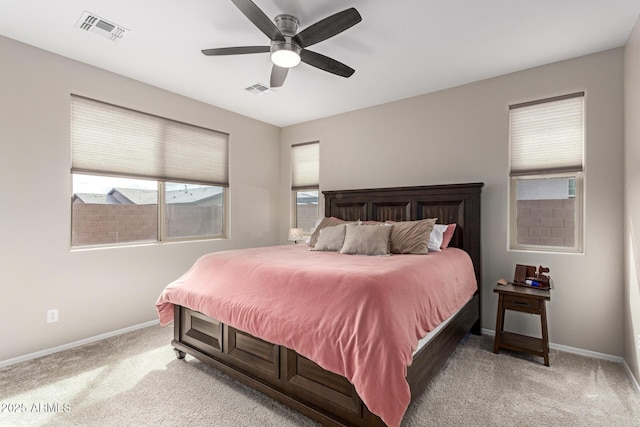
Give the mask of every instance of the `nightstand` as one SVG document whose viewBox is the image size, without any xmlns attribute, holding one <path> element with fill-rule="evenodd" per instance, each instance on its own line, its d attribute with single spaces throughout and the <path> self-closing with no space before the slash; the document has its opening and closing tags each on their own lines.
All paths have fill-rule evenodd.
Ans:
<svg viewBox="0 0 640 427">
<path fill-rule="evenodd" d="M 545 366 L 549 366 L 549 350 L 546 308 L 546 301 L 550 300 L 550 291 L 512 285 L 497 285 L 494 290 L 499 296 L 494 344 L 494 353 L 498 353 L 501 348 L 522 352 L 543 357 Z M 509 310 L 540 315 L 542 334 L 542 339 L 504 331 L 504 324 L 505 310 Z"/>
</svg>

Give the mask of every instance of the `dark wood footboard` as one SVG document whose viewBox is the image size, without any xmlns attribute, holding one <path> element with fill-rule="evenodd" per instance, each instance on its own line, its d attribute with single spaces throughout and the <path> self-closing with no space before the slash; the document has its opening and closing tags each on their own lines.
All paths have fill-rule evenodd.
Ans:
<svg viewBox="0 0 640 427">
<path fill-rule="evenodd" d="M 312 361 L 285 347 L 269 343 L 184 307 L 175 306 L 174 337 L 172 344 L 182 359 L 186 353 L 279 401 L 299 412 L 327 426 L 385 426 L 381 419 L 370 412 L 361 400 L 354 387 L 346 378 L 325 370 Z M 476 321 L 478 314 L 478 294 L 424 347 L 414 357 L 413 363 L 408 370 L 407 378 L 413 399 L 420 395 Z"/>
</svg>

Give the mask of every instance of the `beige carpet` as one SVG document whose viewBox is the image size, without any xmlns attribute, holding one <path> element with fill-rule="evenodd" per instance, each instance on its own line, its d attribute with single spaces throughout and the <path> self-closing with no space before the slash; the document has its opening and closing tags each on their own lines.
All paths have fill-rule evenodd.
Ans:
<svg viewBox="0 0 640 427">
<path fill-rule="evenodd" d="M 0 369 L 0 426 L 317 426 L 314 422 L 276 402 L 187 356 L 187 362 L 176 359 L 169 343 L 172 337 L 171 329 L 156 327 L 143 329 L 82 347 Z M 402 426 L 640 426 L 640 398 L 620 364 L 553 351 L 549 367 L 543 366 L 538 359 L 511 353 L 492 354 L 492 338 L 471 336 L 455 353 L 427 390 L 407 412 Z"/>
</svg>

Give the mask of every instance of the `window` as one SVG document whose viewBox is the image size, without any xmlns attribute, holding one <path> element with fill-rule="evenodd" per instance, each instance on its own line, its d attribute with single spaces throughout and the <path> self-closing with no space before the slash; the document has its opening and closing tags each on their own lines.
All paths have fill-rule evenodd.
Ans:
<svg viewBox="0 0 640 427">
<path fill-rule="evenodd" d="M 584 130 L 584 92 L 570 95 L 510 106 L 510 249 L 577 252 L 582 251 L 582 213 Z"/>
<path fill-rule="evenodd" d="M 319 142 L 312 142 L 292 146 L 292 185 L 294 206 L 293 211 L 293 226 L 297 228 L 302 228 L 305 235 L 310 235 L 313 231 L 318 220 L 319 172 Z"/>
<path fill-rule="evenodd" d="M 164 221 L 166 238 L 184 238 L 204 236 L 219 236 L 223 234 L 224 226 L 224 208 L 224 187 L 210 186 L 182 183 L 166 183 Z"/>
<path fill-rule="evenodd" d="M 228 135 L 210 130 L 146 114 L 77 96 L 71 96 L 71 108 L 72 180 L 73 184 L 72 209 L 72 247 L 82 246 L 223 237 L 225 233 L 225 203 L 228 184 Z"/>
</svg>

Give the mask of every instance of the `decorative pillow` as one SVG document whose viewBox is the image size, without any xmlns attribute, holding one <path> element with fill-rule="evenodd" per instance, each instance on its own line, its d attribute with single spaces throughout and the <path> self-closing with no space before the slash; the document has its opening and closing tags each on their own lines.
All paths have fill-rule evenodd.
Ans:
<svg viewBox="0 0 640 427">
<path fill-rule="evenodd" d="M 324 228 L 331 226 L 334 226 L 340 224 L 345 223 L 345 221 L 341 219 L 334 217 L 324 217 L 317 226 L 311 236 L 309 243 L 310 246 L 315 247 L 319 236 L 320 231 Z"/>
<path fill-rule="evenodd" d="M 386 256 L 390 255 L 389 248 L 389 238 L 392 227 L 381 225 L 353 225 L 345 228 L 345 236 L 343 245 L 339 252 L 342 254 L 351 254 L 375 256 Z"/>
<path fill-rule="evenodd" d="M 385 225 L 385 222 L 379 221 L 367 220 L 363 221 L 359 220 L 357 224 L 360 225 Z"/>
<path fill-rule="evenodd" d="M 428 245 L 428 251 L 440 251 L 443 240 L 443 234 L 447 229 L 448 225 L 435 224 L 431 232 Z"/>
<path fill-rule="evenodd" d="M 388 222 L 393 225 L 390 236 L 391 246 L 391 253 L 402 254 L 428 254 L 428 245 L 431 232 L 435 224 L 436 218 L 428 219 L 414 221 L 392 222 Z"/>
<path fill-rule="evenodd" d="M 446 249 L 448 246 L 451 240 L 454 233 L 456 226 L 455 222 L 447 225 L 447 229 L 446 230 L 443 234 L 443 240 L 441 245 L 441 249 Z"/>
<path fill-rule="evenodd" d="M 320 230 L 318 238 L 313 250 L 320 251 L 332 251 L 336 252 L 339 251 L 343 244 L 345 237 L 345 224 L 341 224 L 339 225 L 326 227 Z"/>
</svg>

